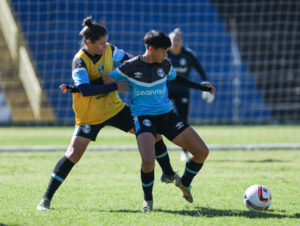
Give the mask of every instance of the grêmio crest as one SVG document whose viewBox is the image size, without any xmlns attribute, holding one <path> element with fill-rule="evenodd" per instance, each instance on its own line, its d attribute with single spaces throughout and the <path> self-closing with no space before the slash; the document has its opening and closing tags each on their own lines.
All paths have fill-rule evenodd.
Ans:
<svg viewBox="0 0 300 226">
<path fill-rule="evenodd" d="M 98 72 L 102 75 L 104 71 L 104 66 L 102 65 L 101 64 L 98 68 Z"/>
</svg>

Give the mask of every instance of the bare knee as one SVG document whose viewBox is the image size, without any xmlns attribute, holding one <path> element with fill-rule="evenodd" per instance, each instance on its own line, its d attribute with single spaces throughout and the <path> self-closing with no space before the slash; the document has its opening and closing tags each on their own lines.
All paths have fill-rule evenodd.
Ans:
<svg viewBox="0 0 300 226">
<path fill-rule="evenodd" d="M 154 158 L 143 158 L 142 161 L 142 168 L 143 172 L 148 173 L 153 171 L 155 165 L 155 161 Z"/>
<path fill-rule="evenodd" d="M 75 164 L 81 159 L 82 154 L 78 151 L 77 150 L 77 149 L 73 147 L 69 147 L 65 155 L 67 158 Z"/>
<path fill-rule="evenodd" d="M 204 149 L 202 149 L 202 154 L 205 159 L 207 158 L 209 154 L 209 150 L 207 146 L 206 145 Z"/>
<path fill-rule="evenodd" d="M 205 161 L 209 154 L 209 150 L 207 146 L 204 146 L 200 148 L 195 152 L 193 153 L 194 157 L 193 159 L 195 162 L 202 163 Z"/>
</svg>

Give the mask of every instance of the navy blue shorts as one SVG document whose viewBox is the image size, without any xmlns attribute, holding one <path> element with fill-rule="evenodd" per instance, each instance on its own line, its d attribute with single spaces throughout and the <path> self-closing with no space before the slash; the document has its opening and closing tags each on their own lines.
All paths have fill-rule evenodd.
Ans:
<svg viewBox="0 0 300 226">
<path fill-rule="evenodd" d="M 95 141 L 98 134 L 102 128 L 108 125 L 111 126 L 115 127 L 126 132 L 127 132 L 134 127 L 133 120 L 132 116 L 131 115 L 130 108 L 126 105 L 121 111 L 111 118 L 104 122 L 96 125 L 86 125 L 76 126 L 74 131 L 73 136 L 79 136 L 87 138 L 93 141 Z"/>
<path fill-rule="evenodd" d="M 152 133 L 155 138 L 157 133 L 163 135 L 171 141 L 188 127 L 189 127 L 188 123 L 184 120 L 176 113 L 172 110 L 171 112 L 159 115 L 146 115 L 135 117 L 134 118 L 134 124 L 136 135 L 137 136 L 142 133 L 147 132 L 149 132 Z"/>
</svg>

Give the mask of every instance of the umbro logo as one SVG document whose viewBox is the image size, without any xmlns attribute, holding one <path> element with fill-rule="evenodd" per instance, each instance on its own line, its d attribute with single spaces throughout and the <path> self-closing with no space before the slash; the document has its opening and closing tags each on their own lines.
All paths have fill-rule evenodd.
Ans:
<svg viewBox="0 0 300 226">
<path fill-rule="evenodd" d="M 141 78 L 141 77 L 143 73 L 139 72 L 135 72 L 134 74 L 134 78 Z"/>
<path fill-rule="evenodd" d="M 182 128 L 184 126 L 183 122 L 178 122 L 175 126 L 178 130 Z"/>
</svg>

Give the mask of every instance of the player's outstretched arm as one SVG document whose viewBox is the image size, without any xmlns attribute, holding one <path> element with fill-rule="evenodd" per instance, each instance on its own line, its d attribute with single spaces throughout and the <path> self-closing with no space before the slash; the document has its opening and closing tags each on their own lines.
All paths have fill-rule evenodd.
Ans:
<svg viewBox="0 0 300 226">
<path fill-rule="evenodd" d="M 59 87 L 64 94 L 68 92 L 73 93 L 82 93 L 83 96 L 92 96 L 102 94 L 104 94 L 117 90 L 123 94 L 124 96 L 125 92 L 129 92 L 129 87 L 128 82 L 122 81 L 116 81 L 112 80 L 107 85 L 107 80 L 103 81 L 105 80 L 101 78 L 91 81 L 91 84 L 82 84 L 78 86 L 63 84 L 59 86 Z"/>
<path fill-rule="evenodd" d="M 127 91 L 129 90 L 128 82 L 115 82 L 110 84 L 104 85 L 97 85 L 85 84 L 81 84 L 78 86 L 69 85 L 63 84 L 59 86 L 59 87 L 64 94 L 68 92 L 72 93 L 76 93 L 80 92 L 83 96 L 93 96 L 102 94 L 106 94 L 117 90 L 121 92 L 123 94 Z"/>
<path fill-rule="evenodd" d="M 212 94 L 214 94 L 216 90 L 215 91 L 215 87 L 208 83 L 204 84 L 199 84 L 186 79 L 179 75 L 177 75 L 175 79 L 171 80 L 173 82 L 179 85 L 190 88 L 197 89 L 202 91 L 209 92 Z"/>
</svg>

